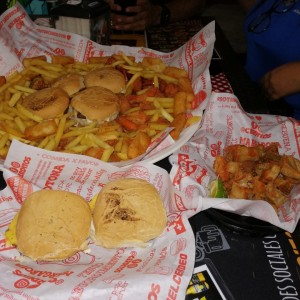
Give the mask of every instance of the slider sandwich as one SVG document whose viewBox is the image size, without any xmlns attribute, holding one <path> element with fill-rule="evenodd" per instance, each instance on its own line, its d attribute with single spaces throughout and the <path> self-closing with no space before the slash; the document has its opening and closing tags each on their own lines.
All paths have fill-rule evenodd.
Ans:
<svg viewBox="0 0 300 300">
<path fill-rule="evenodd" d="M 34 114 L 38 116 L 44 120 L 52 119 L 60 115 L 64 114 L 69 105 L 69 97 L 67 93 L 63 89 L 56 87 L 51 87 L 49 88 L 41 89 L 27 96 L 20 100 L 20 104 L 29 111 Z"/>
<path fill-rule="evenodd" d="M 75 94 L 81 90 L 85 88 L 84 82 L 84 78 L 82 75 L 74 73 L 70 73 L 62 76 L 53 81 L 51 85 L 53 87 L 57 87 L 63 89 L 70 97 Z"/>
<path fill-rule="evenodd" d="M 106 248 L 129 247 L 143 247 L 147 246 L 147 242 L 161 235 L 165 228 L 167 223 L 167 218 L 165 209 L 161 198 L 156 188 L 145 180 L 129 178 L 122 178 L 107 183 L 101 190 L 97 197 L 93 211 L 93 219 L 92 238 L 96 245 L 102 246 Z"/>
<path fill-rule="evenodd" d="M 91 224 L 91 212 L 90 207 L 84 198 L 72 192 L 56 190 L 42 190 L 31 193 L 25 200 L 22 205 L 20 210 L 14 218 L 5 234 L 6 240 L 10 244 L 15 245 L 21 254 L 34 260 L 52 261 L 65 259 L 80 251 L 86 250 L 87 248 Z"/>
<path fill-rule="evenodd" d="M 125 91 L 126 83 L 126 81 L 124 75 L 118 70 L 114 68 L 110 67 L 104 67 L 102 68 L 96 69 L 89 72 L 84 76 L 84 83 L 86 87 L 91 87 L 98 86 L 103 87 L 108 89 L 114 93 L 121 93 Z"/>
<path fill-rule="evenodd" d="M 72 98 L 70 106 L 72 111 L 73 117 L 79 124 L 84 125 L 88 124 L 92 122 L 96 122 L 100 124 L 106 121 L 112 121 L 118 116 L 120 109 L 119 97 L 108 89 L 98 86 L 87 88 L 79 92 Z"/>
</svg>

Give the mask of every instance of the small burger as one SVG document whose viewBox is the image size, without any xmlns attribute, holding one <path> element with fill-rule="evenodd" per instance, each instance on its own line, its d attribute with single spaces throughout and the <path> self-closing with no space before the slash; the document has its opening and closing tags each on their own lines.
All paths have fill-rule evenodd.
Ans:
<svg viewBox="0 0 300 300">
<path fill-rule="evenodd" d="M 84 80 L 85 86 L 88 87 L 98 86 L 106 88 L 110 90 L 114 93 L 121 93 L 125 91 L 126 82 L 124 76 L 121 72 L 114 68 L 110 67 L 105 67 L 97 69 L 96 69 L 89 72 L 85 75 Z"/>
<path fill-rule="evenodd" d="M 69 97 L 67 93 L 63 89 L 56 87 L 51 87 L 49 88 L 41 89 L 27 96 L 20 100 L 20 104 L 28 110 L 34 114 L 40 117 L 45 120 L 54 118 L 64 113 L 69 105 Z"/>
<path fill-rule="evenodd" d="M 41 190 L 31 193 L 25 200 L 20 210 L 10 225 L 5 235 L 6 239 L 12 244 L 25 256 L 35 260 L 53 261 L 65 259 L 80 251 L 87 249 L 87 240 L 90 234 L 91 220 L 91 211 L 88 202 L 80 196 L 72 192 L 55 190 Z"/>
<path fill-rule="evenodd" d="M 50 85 L 53 87 L 58 87 L 64 90 L 70 97 L 81 90 L 85 88 L 83 75 L 78 74 L 74 74 L 70 73 L 70 74 L 65 75 L 58 78 Z"/>
<path fill-rule="evenodd" d="M 129 178 L 122 178 L 110 182 L 103 187 L 98 195 L 93 211 L 93 230 L 92 237 L 96 244 L 106 248 L 127 247 L 143 247 L 147 245 L 147 242 L 159 236 L 165 229 L 167 222 L 166 212 L 161 198 L 156 188 L 145 180 Z"/>
<path fill-rule="evenodd" d="M 115 119 L 118 115 L 120 110 L 119 97 L 108 89 L 99 86 L 87 88 L 81 91 L 74 96 L 71 101 L 71 108 L 74 118 L 82 125 L 92 122 L 97 122 L 100 124 L 106 121 L 111 121 Z"/>
</svg>

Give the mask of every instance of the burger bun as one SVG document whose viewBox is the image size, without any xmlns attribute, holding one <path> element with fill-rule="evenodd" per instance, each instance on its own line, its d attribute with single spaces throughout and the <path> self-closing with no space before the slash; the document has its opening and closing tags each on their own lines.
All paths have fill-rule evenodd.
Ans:
<svg viewBox="0 0 300 300">
<path fill-rule="evenodd" d="M 39 90 L 23 98 L 20 102 L 20 104 L 33 113 L 44 119 L 52 119 L 58 116 L 63 114 L 69 106 L 69 97 L 67 93 L 63 89 L 56 87 L 44 88 L 46 89 Z"/>
<path fill-rule="evenodd" d="M 167 222 L 166 212 L 161 198 L 158 192 L 154 186 L 145 180 L 130 178 L 121 178 L 108 183 L 103 187 L 98 195 L 93 212 L 93 220 L 94 232 L 92 236 L 96 244 L 106 248 L 129 247 L 142 247 L 147 246 L 147 242 L 159 236 L 163 231 L 166 226 Z"/>
<path fill-rule="evenodd" d="M 82 123 L 87 120 L 92 121 L 97 121 L 98 123 L 102 123 L 105 121 L 111 121 L 115 119 L 118 115 L 120 110 L 119 97 L 108 89 L 101 87 L 91 87 L 83 90 L 78 93 L 72 98 L 71 103 L 72 110 L 73 110 L 78 122 Z M 86 117 L 82 120 L 81 116 Z"/>
<path fill-rule="evenodd" d="M 124 75 L 118 70 L 114 68 L 108 67 L 104 67 L 102 68 L 96 69 L 89 72 L 85 75 L 84 80 L 85 86 L 88 87 L 98 86 L 106 88 L 110 90 L 114 93 L 121 93 L 125 91 L 126 82 L 125 79 Z"/>
<path fill-rule="evenodd" d="M 17 248 L 23 255 L 35 260 L 43 260 L 47 261 L 62 260 L 67 258 L 82 250 L 87 249 L 87 240 L 90 234 L 91 218 L 91 210 L 84 198 L 72 192 L 56 190 L 42 190 L 31 193 L 24 201 L 19 212 L 16 228 Z"/>
<path fill-rule="evenodd" d="M 58 87 L 62 89 L 70 96 L 74 95 L 76 93 L 85 88 L 84 81 L 84 77 L 79 74 L 73 74 L 71 73 L 60 77 L 54 81 L 51 85 L 53 87 Z"/>
</svg>

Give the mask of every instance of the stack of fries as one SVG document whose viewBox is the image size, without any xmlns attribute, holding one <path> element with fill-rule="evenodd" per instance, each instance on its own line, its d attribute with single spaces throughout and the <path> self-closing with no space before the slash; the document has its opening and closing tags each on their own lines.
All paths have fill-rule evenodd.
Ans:
<svg viewBox="0 0 300 300">
<path fill-rule="evenodd" d="M 252 147 L 248 147 L 243 145 L 232 145 L 225 148 L 223 156 L 217 156 L 214 162 L 214 170 L 221 180 L 229 198 L 238 199 L 264 200 L 270 203 L 276 210 L 287 201 L 292 189 L 295 185 L 300 183 L 300 161 L 292 156 L 286 155 L 279 155 L 278 146 L 275 142 L 266 147 L 260 145 Z"/>
<path fill-rule="evenodd" d="M 91 57 L 87 63 L 76 62 L 72 57 L 52 56 L 51 62 L 47 62 L 46 57 L 42 56 L 24 59 L 23 63 L 24 67 L 22 71 L 14 73 L 8 77 L 0 76 L 0 158 L 5 159 L 12 140 L 16 139 L 27 144 L 49 150 L 88 155 L 109 162 L 125 161 L 136 157 L 144 153 L 153 141 L 167 128 L 174 128 L 170 133 L 174 140 L 178 139 L 183 129 L 193 123 L 200 120 L 196 117 L 191 117 L 190 112 L 195 95 L 186 71 L 175 67 L 167 66 L 158 58 L 145 57 L 141 62 L 136 62 L 134 58 L 121 53 L 106 57 Z M 90 71 L 102 67 L 113 67 L 119 70 L 124 74 L 126 81 L 126 89 L 119 96 L 121 110 L 119 116 L 113 121 L 101 123 L 93 122 L 85 126 L 76 123 L 69 111 L 51 120 L 44 120 L 31 111 L 20 104 L 20 99 L 41 89 L 51 86 L 52 82 L 62 76 L 72 73 L 84 75 Z"/>
</svg>

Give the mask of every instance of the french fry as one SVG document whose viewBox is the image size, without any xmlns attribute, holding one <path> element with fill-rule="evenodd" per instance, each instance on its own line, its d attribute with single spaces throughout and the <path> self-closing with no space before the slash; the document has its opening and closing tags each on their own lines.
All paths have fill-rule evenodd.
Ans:
<svg viewBox="0 0 300 300">
<path fill-rule="evenodd" d="M 94 133 L 98 131 L 98 128 L 96 128 L 92 126 L 82 127 L 76 128 L 65 133 L 63 135 L 61 138 L 65 138 L 74 137 L 87 133 Z"/>
<path fill-rule="evenodd" d="M 18 116 L 14 118 L 14 120 L 19 130 L 23 133 L 25 132 L 26 128 L 26 126 L 22 119 Z"/>
<path fill-rule="evenodd" d="M 102 57 L 98 56 L 100 57 L 89 57 L 88 59 L 88 63 L 91 64 L 101 64 L 105 65 L 107 62 L 109 58 L 110 57 L 104 56 L 106 57 Z"/>
<path fill-rule="evenodd" d="M 173 121 L 172 123 L 171 121 L 170 127 L 174 127 L 174 129 L 170 132 L 170 136 L 175 140 L 177 140 L 179 137 L 182 130 L 184 129 L 186 121 L 186 117 L 185 113 L 181 113 L 177 115 L 176 115 Z"/>
<path fill-rule="evenodd" d="M 177 79 L 170 76 L 168 76 L 163 74 L 159 74 L 157 75 L 160 79 L 164 80 L 169 83 L 173 83 L 177 84 L 178 82 L 178 80 Z"/>
<path fill-rule="evenodd" d="M 111 147 L 106 149 L 103 151 L 102 157 L 101 155 L 101 160 L 105 162 L 108 162 L 110 157 L 114 150 L 114 149 L 115 148 Z"/>
<path fill-rule="evenodd" d="M 74 147 L 73 147 L 69 149 L 66 150 L 68 150 L 72 153 L 82 153 L 88 149 L 90 147 L 86 145 L 79 145 Z"/>
<path fill-rule="evenodd" d="M 141 76 L 141 72 L 138 72 L 134 74 L 127 83 L 126 85 L 126 89 L 131 86 L 132 86 L 135 81 Z"/>
<path fill-rule="evenodd" d="M 9 150 L 9 147 L 4 147 L 0 149 L 0 156 L 3 160 L 7 155 Z"/>
<path fill-rule="evenodd" d="M 64 132 L 65 127 L 66 123 L 66 120 L 68 116 L 67 114 L 65 115 L 63 115 L 61 119 L 59 121 L 58 128 L 57 126 L 57 131 L 55 135 L 55 147 L 57 148 Z"/>
<path fill-rule="evenodd" d="M 121 56 L 128 65 L 132 66 L 134 62 L 126 55 L 122 52 L 120 54 Z"/>
<path fill-rule="evenodd" d="M 112 147 L 99 137 L 93 134 L 89 133 L 88 136 L 96 145 L 105 149 L 108 149 Z"/>
<path fill-rule="evenodd" d="M 192 85 L 185 70 L 168 66 L 158 57 L 146 57 L 140 62 L 136 62 L 134 57 L 121 52 L 112 56 L 102 57 L 93 57 L 88 59 L 88 63 L 75 61 L 73 57 L 54 55 L 49 63 L 45 56 L 27 58 L 23 60 L 24 70 L 16 71 L 8 77 L 0 76 L 0 120 L 1 124 L 0 139 L 4 145 L 0 150 L 5 155 L 12 139 L 15 138 L 28 144 L 48 150 L 58 150 L 63 152 L 85 154 L 106 161 L 112 161 L 127 160 L 140 155 L 144 153 L 152 139 L 160 135 L 162 131 L 171 126 L 175 127 L 171 134 L 178 137 L 184 127 L 192 124 L 198 120 L 190 114 L 185 114 L 192 105 L 195 96 L 192 89 Z M 119 67 L 130 78 L 127 82 L 125 92 L 120 99 L 121 103 L 121 111 L 116 120 L 99 124 L 95 122 L 86 126 L 78 124 L 72 113 L 65 113 L 52 120 L 44 120 L 33 111 L 24 107 L 19 100 L 41 88 L 49 87 L 55 79 L 70 73 L 86 75 L 91 69 L 100 68 L 106 68 Z M 182 119 L 176 116 L 184 113 L 187 122 L 183 125 Z M 170 96 L 178 90 L 178 95 Z"/>
<path fill-rule="evenodd" d="M 14 89 L 16 89 L 18 91 L 26 93 L 31 94 L 37 91 L 34 89 L 29 88 L 24 86 L 16 85 L 14 85 Z"/>
<path fill-rule="evenodd" d="M 59 64 L 64 65 L 73 64 L 75 62 L 74 58 L 69 56 L 65 56 L 53 55 L 52 58 L 52 63 L 55 64 Z"/>
<path fill-rule="evenodd" d="M 41 61 L 46 62 L 47 60 L 46 56 L 42 55 L 40 56 L 36 56 L 32 58 L 24 58 L 22 62 L 24 67 L 29 67 L 31 65 L 39 64 Z"/>
<path fill-rule="evenodd" d="M 33 66 L 29 66 L 29 69 L 34 72 L 41 75 L 45 75 L 47 77 L 51 79 L 54 79 L 59 77 L 59 73 L 58 75 L 57 73 L 45 70 L 44 69 Z"/>
<path fill-rule="evenodd" d="M 47 136 L 37 145 L 37 147 L 42 148 L 44 148 L 48 143 L 50 138 L 51 137 Z"/>
<path fill-rule="evenodd" d="M 14 118 L 10 115 L 6 113 L 0 113 L 0 120 L 13 120 Z"/>
<path fill-rule="evenodd" d="M 116 144 L 114 148 L 115 150 L 115 152 L 121 152 L 123 142 L 123 138 L 120 138 Z"/>
<path fill-rule="evenodd" d="M 182 77 L 178 79 L 178 84 L 181 90 L 189 93 L 193 93 L 193 89 L 192 84 L 188 77 Z"/>
<path fill-rule="evenodd" d="M 168 66 L 164 69 L 163 73 L 168 76 L 173 77 L 178 79 L 182 77 L 188 77 L 188 74 L 186 70 L 182 69 L 172 66 Z"/>
<path fill-rule="evenodd" d="M 44 149 L 47 150 L 55 150 L 55 139 L 52 135 L 52 137 L 50 137 L 48 142 L 45 146 Z"/>
<path fill-rule="evenodd" d="M 149 128 L 157 131 L 162 131 L 169 127 L 169 125 L 167 124 L 151 123 L 149 123 Z"/>
<path fill-rule="evenodd" d="M 67 149 L 74 149 L 75 147 L 75 146 L 79 145 L 80 141 L 84 138 L 84 134 L 80 134 L 82 135 L 79 135 L 65 146 L 64 148 Z"/>
<path fill-rule="evenodd" d="M 117 155 L 120 159 L 125 161 L 128 160 L 128 156 L 127 153 L 119 152 L 115 154 L 117 154 Z"/>
<path fill-rule="evenodd" d="M 9 140 L 9 135 L 10 134 L 6 133 L 5 134 L 1 136 L 0 141 L 0 149 L 4 148 L 4 147 Z"/>
<path fill-rule="evenodd" d="M 174 97 L 174 115 L 175 117 L 179 114 L 187 112 L 186 111 L 186 105 L 187 97 L 186 92 L 181 91 L 177 93 L 176 93 Z"/>
</svg>

